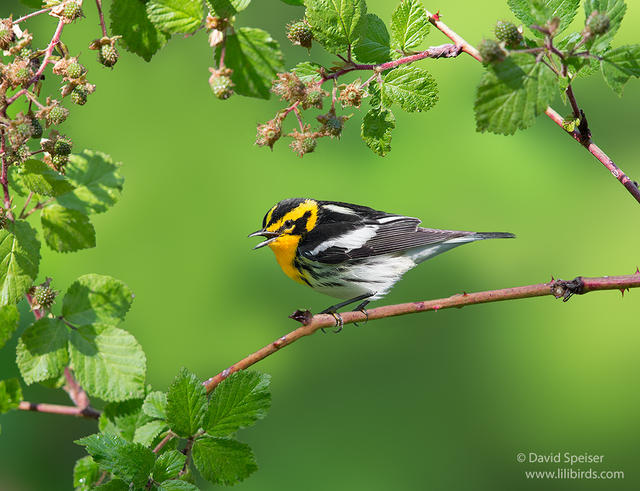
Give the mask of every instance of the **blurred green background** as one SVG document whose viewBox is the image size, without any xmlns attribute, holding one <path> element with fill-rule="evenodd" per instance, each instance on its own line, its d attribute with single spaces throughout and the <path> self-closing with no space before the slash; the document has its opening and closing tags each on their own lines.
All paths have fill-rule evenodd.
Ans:
<svg viewBox="0 0 640 491">
<path fill-rule="evenodd" d="M 57 254 L 43 248 L 41 277 L 52 276 L 55 289 L 63 290 L 82 273 L 97 272 L 124 280 L 137 295 L 125 325 L 143 345 L 148 358 L 148 381 L 165 389 L 182 365 L 207 378 L 297 326 L 286 316 L 299 306 L 318 311 L 333 301 L 284 277 L 269 250 L 252 251 L 246 235 L 258 228 L 265 212 L 281 198 L 300 196 L 352 202 L 422 218 L 427 227 L 516 232 L 518 240 L 485 242 L 457 249 L 412 270 L 382 303 L 395 303 L 546 281 L 553 277 L 633 273 L 639 263 L 639 206 L 605 169 L 547 118 L 541 117 L 534 128 L 511 137 L 476 134 L 473 113 L 474 92 L 483 68 L 469 57 L 421 62 L 435 74 L 440 87 L 440 103 L 426 114 L 397 114 L 392 152 L 384 159 L 374 156 L 359 139 L 361 110 L 352 118 L 341 141 L 321 141 L 315 153 L 300 159 L 280 141 L 273 151 L 253 145 L 256 123 L 270 119 L 281 103 L 235 97 L 225 103 L 214 98 L 207 83 L 212 56 L 204 31 L 186 39 L 173 39 L 149 64 L 124 51 L 114 71 L 100 67 L 86 45 L 100 34 L 94 4 L 86 1 L 87 20 L 67 27 L 63 38 L 73 53 L 79 53 L 97 90 L 61 129 L 75 140 L 75 147 L 103 150 L 124 164 L 125 188 L 121 201 L 108 213 L 94 217 L 98 248 L 73 254 Z M 370 322 L 364 327 L 347 326 L 340 335 L 314 334 L 255 366 L 273 375 L 273 406 L 268 418 L 238 436 L 253 447 L 261 469 L 236 489 L 325 490 L 639 489 L 640 396 L 637 390 L 640 364 L 639 293 L 598 292 L 563 303 L 544 297 Z M 84 453 L 72 440 L 95 431 L 95 423 L 57 416 L 13 412 L 0 418 L 0 490 L 70 489 L 72 463 Z M 578 83 L 576 93 L 589 118 L 595 140 L 633 177 L 640 178 L 637 135 L 640 86 L 634 79 L 619 100 L 598 76 Z M 624 481 L 525 480 L 524 470 L 556 470 L 557 464 L 518 464 L 517 452 L 564 452 L 604 454 L 604 464 L 576 465 L 573 469 L 624 470 Z M 425 3 L 472 44 L 491 34 L 495 19 L 510 18 L 505 1 Z M 283 24 L 301 16 L 301 10 L 276 0 L 254 1 L 238 22 L 267 29 L 284 47 L 288 67 L 307 58 L 306 50 L 289 46 Z M 632 2 L 615 44 L 638 42 L 640 6 Z M 31 401 L 67 403 L 65 393 L 33 386 L 24 395 Z M 43 45 L 53 32 L 55 20 L 42 15 L 27 24 Z M 1 378 L 16 376 L 15 339 L 0 354 Z M 368 0 L 369 10 L 388 20 L 397 2 Z M 18 2 L 4 0 L 0 16 L 27 12 Z M 434 46 L 448 40 L 434 29 L 426 42 Z M 575 26 L 585 20 L 581 10 Z"/>
</svg>

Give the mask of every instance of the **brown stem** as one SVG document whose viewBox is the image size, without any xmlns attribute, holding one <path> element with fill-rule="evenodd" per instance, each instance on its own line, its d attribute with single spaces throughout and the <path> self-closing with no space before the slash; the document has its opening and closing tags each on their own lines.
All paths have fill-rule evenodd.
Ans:
<svg viewBox="0 0 640 491">
<path fill-rule="evenodd" d="M 101 2 L 101 0 L 96 0 L 96 5 L 99 17 L 101 29 L 102 31 L 103 37 L 107 37 L 107 32 L 105 24 L 104 19 Z"/>
<path fill-rule="evenodd" d="M 90 407 L 82 408 L 74 406 L 69 406 L 41 403 L 34 403 L 26 401 L 22 401 L 19 405 L 20 410 L 64 415 L 68 415 L 90 419 L 99 419 L 100 415 L 100 412 Z"/>
<path fill-rule="evenodd" d="M 0 131 L 0 151 L 1 161 L 0 182 L 2 186 L 4 196 L 3 201 L 3 207 L 8 218 L 13 221 L 14 219 L 11 207 L 11 200 L 8 182 L 8 172 L 9 162 L 7 158 L 6 149 L 7 151 L 6 144 L 5 132 L 2 128 Z"/>
<path fill-rule="evenodd" d="M 632 275 L 587 278 L 579 277 L 571 281 L 555 280 L 545 283 L 483 292 L 458 294 L 447 298 L 393 305 L 384 306 L 369 310 L 366 314 L 360 311 L 347 312 L 340 314 L 343 324 L 348 324 L 429 311 L 436 311 L 449 308 L 459 308 L 468 305 L 551 295 L 566 301 L 574 294 L 582 294 L 599 290 L 622 290 L 640 287 L 640 271 Z M 309 311 L 303 312 L 297 311 L 290 317 L 303 323 L 301 327 L 283 336 L 257 351 L 251 354 L 204 382 L 207 392 L 213 391 L 215 387 L 232 373 L 249 367 L 303 337 L 314 334 L 318 329 L 335 326 L 336 320 L 332 314 L 320 314 L 313 316 Z"/>
<path fill-rule="evenodd" d="M 165 437 L 159 442 L 153 450 L 153 453 L 159 453 L 160 451 L 175 435 L 172 431 L 169 431 Z"/>
<path fill-rule="evenodd" d="M 49 12 L 52 8 L 52 7 L 48 8 L 47 8 L 36 11 L 19 18 L 14 21 L 13 20 L 13 24 L 18 24 L 23 21 L 43 13 Z"/>
</svg>

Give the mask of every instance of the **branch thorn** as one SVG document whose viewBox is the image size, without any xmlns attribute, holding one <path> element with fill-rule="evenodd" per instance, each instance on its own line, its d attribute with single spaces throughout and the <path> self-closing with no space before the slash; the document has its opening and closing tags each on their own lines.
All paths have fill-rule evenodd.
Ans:
<svg viewBox="0 0 640 491">
<path fill-rule="evenodd" d="M 297 321 L 306 326 L 310 323 L 313 317 L 312 313 L 308 310 L 300 310 L 298 309 L 288 317 L 296 321 Z"/>
</svg>

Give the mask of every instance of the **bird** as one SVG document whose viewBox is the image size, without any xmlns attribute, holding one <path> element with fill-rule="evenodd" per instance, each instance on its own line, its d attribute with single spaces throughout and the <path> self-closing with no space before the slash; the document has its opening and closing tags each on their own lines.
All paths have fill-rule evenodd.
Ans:
<svg viewBox="0 0 640 491">
<path fill-rule="evenodd" d="M 404 274 L 425 260 L 464 244 L 486 239 L 503 238 L 514 238 L 515 234 L 504 232 L 478 232 L 436 229 L 420 227 L 421 220 L 413 217 L 379 211 L 369 207 L 337 201 L 325 201 L 306 198 L 288 198 L 277 203 L 264 216 L 261 229 L 248 235 L 267 239 L 254 246 L 254 250 L 269 246 L 282 270 L 290 278 L 319 292 L 344 301 L 331 306 L 321 312 L 334 315 L 339 330 L 343 325 L 337 310 L 360 301 L 354 310 L 366 313 L 365 307 L 371 302 L 383 298 Z"/>
</svg>

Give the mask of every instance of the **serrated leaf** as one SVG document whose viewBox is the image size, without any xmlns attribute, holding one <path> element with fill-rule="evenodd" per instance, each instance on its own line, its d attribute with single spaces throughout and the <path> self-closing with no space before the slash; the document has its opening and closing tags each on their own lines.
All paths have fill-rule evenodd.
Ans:
<svg viewBox="0 0 640 491">
<path fill-rule="evenodd" d="M 419 0 L 402 0 L 393 13 L 391 27 L 393 46 L 401 51 L 408 52 L 413 50 L 419 46 L 429 32 L 430 24 L 423 5 Z"/>
<path fill-rule="evenodd" d="M 13 335 L 18 326 L 19 318 L 19 312 L 15 304 L 8 304 L 0 307 L 0 350 Z"/>
<path fill-rule="evenodd" d="M 624 46 L 605 52 L 601 61 L 601 67 L 603 75 L 608 85 L 620 96 L 622 96 L 624 87 L 631 77 L 640 77 L 640 44 Z"/>
<path fill-rule="evenodd" d="M 359 43 L 354 47 L 354 52 L 359 62 L 366 63 L 380 64 L 391 60 L 390 36 L 384 21 L 374 14 L 370 13 L 366 15 L 367 21 L 367 28 Z"/>
<path fill-rule="evenodd" d="M 145 399 L 142 408 L 145 413 L 150 417 L 162 419 L 166 419 L 166 414 L 167 396 L 165 392 L 155 391 L 148 394 Z"/>
<path fill-rule="evenodd" d="M 347 51 L 349 45 L 355 46 L 363 37 L 367 29 L 366 16 L 366 4 L 364 0 L 305 0 L 306 18 L 311 25 L 314 38 L 326 49 L 335 54 Z"/>
<path fill-rule="evenodd" d="M 20 181 L 23 186 L 36 194 L 53 197 L 73 191 L 74 187 L 63 175 L 57 172 L 41 161 L 34 159 L 29 159 L 23 163 L 20 169 Z"/>
<path fill-rule="evenodd" d="M 586 18 L 590 16 L 592 12 L 596 11 L 607 14 L 610 20 L 609 30 L 604 34 L 597 36 L 593 39 L 587 42 L 585 46 L 593 53 L 599 54 L 606 50 L 619 29 L 626 12 L 627 7 L 624 0 L 586 0 L 584 5 Z"/>
<path fill-rule="evenodd" d="M 362 138 L 370 149 L 379 156 L 385 156 L 391 149 L 391 133 L 396 125 L 395 117 L 390 110 L 382 108 L 372 108 L 364 116 L 361 128 L 361 134 Z"/>
<path fill-rule="evenodd" d="M 488 131 L 494 133 L 509 135 L 520 129 L 525 129 L 533 125 L 536 117 L 544 111 L 555 95 L 557 85 L 555 75 L 543 63 L 536 63 L 534 56 L 523 54 L 510 56 L 507 60 L 494 66 L 485 72 L 478 87 L 475 108 L 477 130 L 481 132 Z"/>
<path fill-rule="evenodd" d="M 141 398 L 144 394 L 144 385 L 146 366 L 146 357 L 141 347 L 133 335 L 121 329 L 113 327 L 104 327 L 84 326 L 70 332 L 69 338 L 70 342 L 69 349 L 70 359 L 76 378 L 89 395 L 98 397 L 107 401 L 119 401 L 135 398 Z"/>
<path fill-rule="evenodd" d="M 299 77 L 301 81 L 305 82 L 314 81 L 320 81 L 321 79 L 320 71 L 323 67 L 319 64 L 314 62 L 302 62 L 297 65 L 291 70 L 294 73 Z"/>
<path fill-rule="evenodd" d="M 77 460 L 74 466 L 73 475 L 73 484 L 77 491 L 87 491 L 93 488 L 94 484 L 99 480 L 101 473 L 98 464 L 93 460 L 91 456 L 86 456 Z"/>
<path fill-rule="evenodd" d="M 147 0 L 113 0 L 110 11 L 111 15 L 111 30 L 113 34 L 123 36 L 119 42 L 129 51 L 141 57 L 146 61 L 150 61 L 153 55 L 161 48 L 165 45 L 170 35 L 160 30 L 149 20 L 146 6 Z"/>
<path fill-rule="evenodd" d="M 182 480 L 174 479 L 165 481 L 164 481 L 157 486 L 158 491 L 197 491 L 200 489 L 192 483 Z"/>
<path fill-rule="evenodd" d="M 40 244 L 36 237 L 35 230 L 25 221 L 18 220 L 12 223 L 8 223 L 5 228 L 0 230 L 0 305 L 14 304 L 21 299 L 24 294 L 30 287 L 37 276 L 40 257 Z"/>
<path fill-rule="evenodd" d="M 37 321 L 25 330 L 19 339 L 16 351 L 17 357 L 16 361 L 24 381 L 27 385 L 60 376 L 69 360 L 67 351 L 68 339 L 68 329 L 62 320 L 46 317 Z"/>
<path fill-rule="evenodd" d="M 246 8 L 250 4 L 251 0 L 206 0 L 209 6 L 216 16 L 223 18 L 230 18 Z"/>
<path fill-rule="evenodd" d="M 555 17 L 561 18 L 560 25 L 556 33 L 562 32 L 572 21 L 576 14 L 580 4 L 580 0 L 508 0 L 508 5 L 516 17 L 528 27 L 534 25 L 544 26 L 546 22 Z M 538 31 L 532 30 L 535 35 L 542 38 L 544 35 Z"/>
<path fill-rule="evenodd" d="M 17 166 L 10 166 L 8 169 L 8 176 L 9 186 L 16 194 L 20 196 L 25 197 L 30 193 L 29 189 L 25 185 L 22 180 L 22 176 L 21 169 Z"/>
<path fill-rule="evenodd" d="M 241 481 L 257 470 L 254 456 L 249 446 L 236 440 L 206 436 L 197 440 L 193 447 L 193 460 L 197 469 L 205 479 L 214 484 L 231 485 Z"/>
<path fill-rule="evenodd" d="M 99 430 L 104 433 L 113 433 L 118 435 L 128 441 L 134 441 L 134 436 L 137 428 L 152 420 L 152 419 L 142 411 L 143 399 L 132 399 L 121 402 L 112 402 L 106 405 L 99 419 Z"/>
<path fill-rule="evenodd" d="M 87 451 L 99 466 L 127 482 L 132 482 L 137 488 L 146 485 L 155 461 L 155 454 L 149 449 L 140 444 L 128 442 L 115 434 L 95 434 L 76 440 L 76 444 L 86 447 Z"/>
<path fill-rule="evenodd" d="M 416 112 L 425 111 L 431 108 L 438 100 L 437 85 L 434 79 L 428 71 L 422 68 L 408 66 L 405 66 L 389 71 L 383 80 L 382 89 L 382 104 L 389 106 L 393 102 L 398 103 L 402 109 L 408 112 Z"/>
<path fill-rule="evenodd" d="M 0 414 L 6 413 L 10 410 L 17 408 L 23 399 L 22 390 L 18 378 L 12 378 L 10 379 L 0 381 Z"/>
<path fill-rule="evenodd" d="M 142 444 L 149 447 L 159 435 L 169 429 L 164 420 L 152 420 L 136 428 L 133 439 L 134 442 Z"/>
<path fill-rule="evenodd" d="M 227 35 L 226 52 L 224 60 L 226 66 L 233 70 L 231 77 L 234 84 L 234 92 L 244 96 L 268 99 L 270 95 L 271 84 L 277 72 L 284 71 L 284 60 L 278 42 L 273 39 L 269 33 L 260 29 L 243 27 L 236 30 L 235 34 Z M 219 45 L 216 49 L 216 61 L 220 59 L 221 48 Z"/>
<path fill-rule="evenodd" d="M 182 469 L 186 461 L 186 455 L 176 450 L 168 450 L 161 454 L 156 461 L 153 470 L 153 479 L 159 482 L 168 480 L 177 477 L 179 473 Z"/>
<path fill-rule="evenodd" d="M 59 252 L 70 252 L 95 247 L 95 230 L 88 217 L 81 212 L 63 207 L 57 204 L 51 204 L 44 208 L 41 215 L 41 220 L 45 241 L 50 248 Z"/>
<path fill-rule="evenodd" d="M 227 436 L 242 428 L 250 426 L 266 415 L 271 403 L 271 396 L 269 391 L 270 375 L 247 371 L 240 371 L 232 374 L 217 386 L 210 399 L 207 433 L 216 436 Z"/>
<path fill-rule="evenodd" d="M 76 188 L 74 191 L 58 196 L 56 201 L 67 208 L 74 209 L 87 214 L 104 212 L 118 201 L 122 190 L 124 180 L 119 172 L 120 163 L 114 163 L 111 157 L 101 152 L 85 150 L 80 154 L 71 155 L 65 168 L 66 176 Z"/>
<path fill-rule="evenodd" d="M 134 297 L 128 286 L 119 280 L 108 276 L 93 274 L 88 274 L 80 277 L 69 287 L 63 299 L 62 314 L 66 320 L 76 327 L 91 325 L 98 326 L 116 326 L 123 320 L 131 305 Z"/>
<path fill-rule="evenodd" d="M 189 437 L 193 435 L 202 427 L 206 424 L 207 405 L 208 406 L 205 388 L 195 375 L 183 367 L 179 372 L 169 388 L 167 395 L 167 401 L 166 410 L 167 416 L 166 420 L 172 430 L 178 435 L 184 437 Z"/>
<path fill-rule="evenodd" d="M 201 24 L 204 17 L 203 0 L 149 0 L 146 7 L 148 16 L 151 21 L 158 29 L 171 34 L 180 33 L 184 34 L 194 32 Z"/>
</svg>

